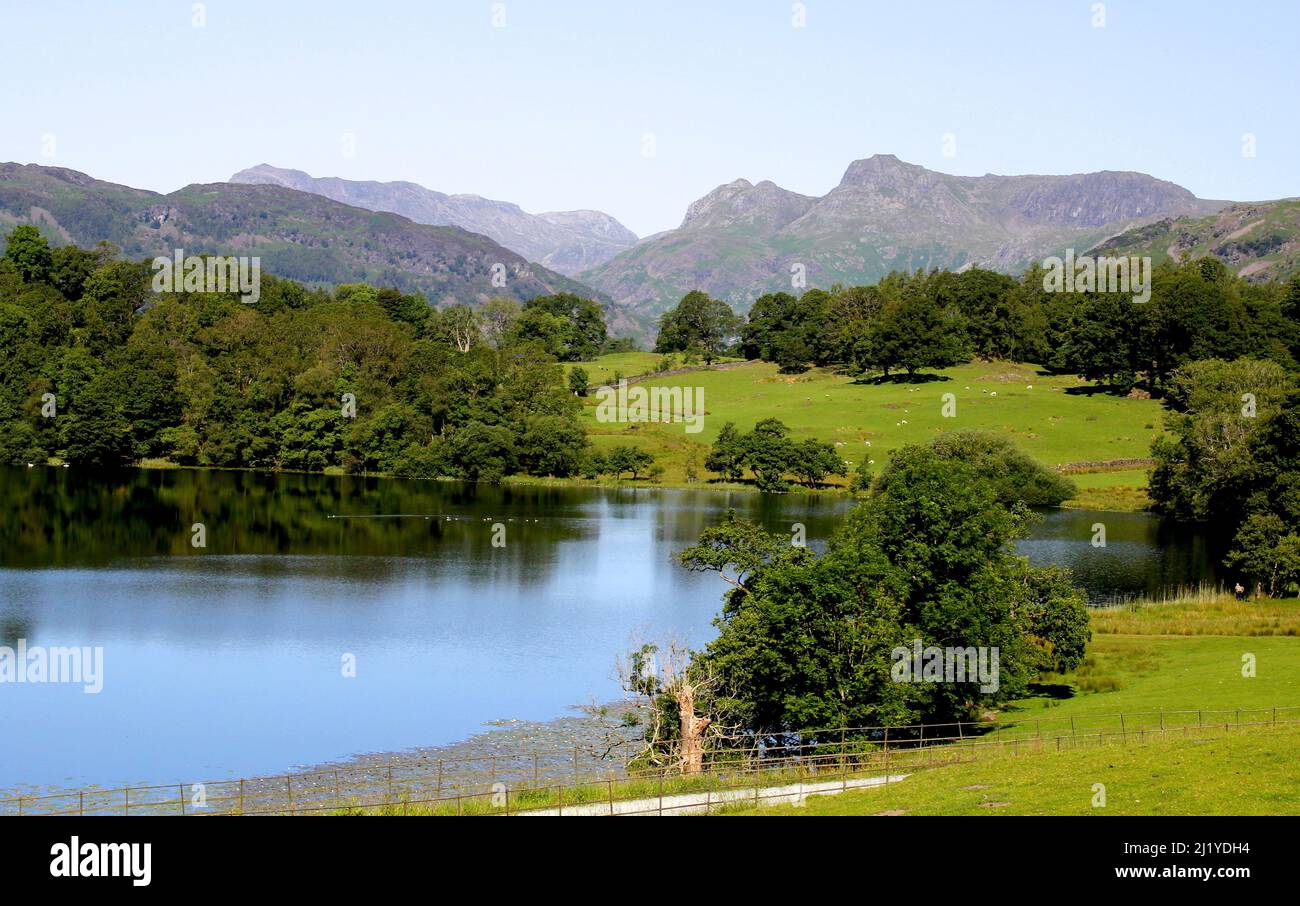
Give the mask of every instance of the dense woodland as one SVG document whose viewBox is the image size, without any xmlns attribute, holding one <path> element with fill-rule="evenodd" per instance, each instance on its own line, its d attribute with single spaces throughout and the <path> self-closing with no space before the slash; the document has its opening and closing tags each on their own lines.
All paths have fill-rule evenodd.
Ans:
<svg viewBox="0 0 1300 906">
<path fill-rule="evenodd" d="M 560 476 L 604 471 L 605 462 L 593 458 L 578 418 L 580 402 L 564 385 L 558 361 L 598 355 L 609 343 L 599 305 L 572 295 L 538 297 L 521 306 L 510 300 L 493 300 L 482 309 L 430 307 L 424 297 L 361 285 L 341 285 L 330 292 L 263 275 L 260 300 L 250 305 L 231 293 L 153 293 L 149 263 L 118 260 L 113 248 L 50 247 L 34 228 L 19 226 L 8 238 L 0 272 L 0 460 L 11 463 L 40 462 L 55 456 L 78 465 L 115 466 L 157 457 L 184 464 L 265 469 L 376 471 L 412 476 L 494 480 L 513 472 Z"/>
</svg>

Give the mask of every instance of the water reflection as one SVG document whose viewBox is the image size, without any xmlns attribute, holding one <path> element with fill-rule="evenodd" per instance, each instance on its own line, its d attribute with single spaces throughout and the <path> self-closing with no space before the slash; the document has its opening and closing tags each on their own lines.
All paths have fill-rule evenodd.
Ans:
<svg viewBox="0 0 1300 906">
<path fill-rule="evenodd" d="M 494 719 L 549 720 L 578 702 L 614 697 L 614 657 L 646 639 L 671 637 L 696 646 L 707 642 L 725 585 L 713 574 L 688 573 L 671 559 L 730 506 L 781 534 L 802 522 L 811 548 L 821 548 L 851 503 L 841 498 L 706 491 L 479 486 L 353 477 L 170 470 L 99 475 L 59 469 L 1 469 L 0 488 L 7 514 L 0 522 L 0 643 L 104 646 L 105 686 L 98 696 L 70 686 L 0 684 L 6 745 L 0 748 L 0 789 L 25 784 L 170 782 L 274 772 L 360 753 L 438 744 L 464 738 Z M 1020 549 L 1035 561 L 1070 565 L 1095 597 L 1205 579 L 1216 556 L 1200 536 L 1171 532 L 1147 516 L 1055 510 L 1046 514 Z M 1092 524 L 1106 522 L 1108 547 L 1091 547 Z M 206 548 L 191 546 L 193 523 L 206 526 Z M 343 655 L 356 657 L 357 677 L 341 676 Z M 492 546 L 495 523 L 505 526 L 505 547 Z"/>
</svg>

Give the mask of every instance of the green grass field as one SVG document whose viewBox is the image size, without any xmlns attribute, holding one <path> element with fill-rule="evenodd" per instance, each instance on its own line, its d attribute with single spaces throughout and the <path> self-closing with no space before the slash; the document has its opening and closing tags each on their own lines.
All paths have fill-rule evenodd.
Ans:
<svg viewBox="0 0 1300 906">
<path fill-rule="evenodd" d="M 1285 722 L 1300 720 L 1300 600 L 1237 602 L 1229 596 L 1209 595 L 1092 614 L 1094 636 L 1084 663 L 1066 676 L 1048 677 L 1034 695 L 1009 704 L 997 716 L 1002 726 L 980 738 L 986 743 L 964 757 L 975 761 L 922 770 L 891 787 L 811 799 L 805 807 L 784 806 L 745 811 L 756 814 L 1192 814 L 1300 814 L 1300 727 Z M 1108 804 L 1104 810 L 1092 808 L 1092 783 L 1106 784 Z M 1247 657 L 1253 662 L 1254 676 L 1242 675 Z"/>
<path fill-rule="evenodd" d="M 1050 720 L 1055 724 L 1066 724 L 1073 716 L 1081 727 L 1091 718 L 1123 712 L 1143 712 L 1154 719 L 1158 711 L 1181 711 L 1255 709 L 1300 705 L 1300 639 L 1275 636 L 1197 636 L 1183 637 L 1095 634 L 1081 667 L 1065 676 L 1048 678 L 1045 693 L 1016 701 L 999 714 L 1006 720 Z M 1254 655 L 1255 677 L 1242 676 L 1244 655 Z M 1069 686 L 1073 696 L 1062 699 L 1054 696 L 1065 692 Z M 1300 601 L 1284 605 L 1296 611 Z M 1105 725 L 1119 727 L 1118 720 Z"/>
<path fill-rule="evenodd" d="M 919 383 L 864 383 L 820 368 L 802 375 L 780 375 L 775 365 L 763 363 L 722 370 L 705 370 L 646 382 L 641 386 L 696 387 L 704 391 L 705 416 L 701 433 L 687 434 L 681 424 L 597 422 L 595 398 L 587 399 L 588 428 L 597 447 L 627 444 L 647 449 L 665 468 L 663 484 L 683 484 L 692 455 L 701 480 L 713 477 L 702 466 L 708 447 L 728 420 L 747 431 L 761 418 L 777 417 L 787 424 L 796 440 L 813 437 L 835 442 L 853 468 L 865 458 L 882 467 L 890 452 L 906 444 L 926 442 L 948 430 L 983 430 L 1005 435 L 1040 461 L 1050 466 L 1148 458 L 1151 441 L 1164 429 L 1160 403 L 1092 393 L 1087 383 L 1071 377 L 1042 374 L 1035 366 L 980 362 L 936 372 L 938 379 Z M 1117 471 L 1093 471 L 1072 476 L 1080 486 L 1079 505 L 1109 503 L 1115 508 L 1138 509 L 1145 505 L 1145 469 L 1129 466 Z M 956 416 L 943 417 L 944 393 L 955 395 Z M 582 365 L 593 376 L 606 365 L 603 359 Z M 632 360 L 614 356 L 623 370 L 630 370 Z"/>
<path fill-rule="evenodd" d="M 626 352 L 609 354 L 588 362 L 565 363 L 563 367 L 566 377 L 575 368 L 580 367 L 587 372 L 590 384 L 593 387 L 612 381 L 616 373 L 628 378 L 655 372 L 664 355 L 648 352 Z"/>
<path fill-rule="evenodd" d="M 1174 734 L 1086 742 L 1057 752 L 1051 744 L 1039 751 L 981 750 L 971 762 L 920 771 L 889 786 L 831 796 L 810 796 L 803 807 L 786 805 L 742 810 L 747 815 L 991 815 L 1300 815 L 1300 728 L 1295 725 L 1197 733 L 1187 738 Z M 1105 805 L 1095 807 L 1096 783 L 1104 785 Z"/>
<path fill-rule="evenodd" d="M 1184 598 L 1126 608 L 1090 611 L 1093 636 L 1082 664 L 1069 674 L 1045 677 L 1037 693 L 1006 706 L 998 716 L 1005 721 L 1042 722 L 1043 728 L 1064 726 L 1120 728 L 1116 713 L 1133 713 L 1129 726 L 1147 723 L 1204 722 L 1194 712 L 1260 710 L 1300 705 L 1300 639 L 1296 635 L 1300 622 L 1300 599 L 1237 602 L 1231 596 L 1206 594 L 1199 600 Z M 1038 728 L 1026 724 L 993 732 L 992 738 L 1022 734 Z M 1248 654 L 1252 660 L 1254 676 L 1244 676 L 1243 665 Z M 1159 718 L 1159 712 L 1183 712 L 1183 716 Z"/>
<path fill-rule="evenodd" d="M 1300 607 L 1295 599 L 1283 600 L 1237 600 L 1230 595 L 1209 593 L 1185 598 L 1180 597 L 1156 606 L 1133 605 L 1094 612 L 1092 618 L 1094 633 L 1137 635 L 1193 636 L 1212 635 L 1300 637 Z"/>
</svg>

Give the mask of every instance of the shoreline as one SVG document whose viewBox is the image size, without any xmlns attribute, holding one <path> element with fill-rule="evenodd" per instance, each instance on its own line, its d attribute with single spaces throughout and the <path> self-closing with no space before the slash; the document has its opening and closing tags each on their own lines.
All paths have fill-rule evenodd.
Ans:
<svg viewBox="0 0 1300 906">
<path fill-rule="evenodd" d="M 677 481 L 623 480 L 539 477 L 522 475 L 506 476 L 497 486 L 589 489 L 666 490 L 740 492 L 757 495 L 764 495 L 752 483 L 716 481 L 711 480 L 692 482 Z M 421 478 L 377 472 L 349 473 L 334 466 L 319 472 L 285 469 L 278 470 L 237 467 L 187 465 L 160 459 L 148 459 L 123 470 L 151 471 L 245 472 L 262 475 L 306 475 L 336 477 L 367 478 L 417 482 L 430 481 L 453 484 L 482 484 L 464 479 L 447 477 Z M 1104 496 L 1095 500 L 1082 496 L 1071 498 L 1059 504 L 1060 508 L 1107 512 L 1144 513 L 1155 515 L 1148 505 L 1136 506 L 1112 505 L 1120 501 L 1106 500 Z M 811 488 L 793 484 L 785 496 L 799 494 L 855 499 L 860 496 L 845 486 L 833 485 Z M 48 468 L 68 468 L 61 461 L 52 460 L 42 465 Z M 1096 470 L 1071 474 L 1104 474 L 1108 471 L 1127 471 L 1123 469 Z M 1145 495 L 1145 487 L 1136 490 Z M 1094 489 L 1103 492 L 1105 488 Z"/>
<path fill-rule="evenodd" d="M 357 797 L 381 794 L 395 786 L 419 795 L 478 796 L 493 792 L 496 783 L 513 790 L 548 777 L 565 778 L 622 779 L 626 760 L 616 753 L 599 757 L 619 737 L 626 745 L 635 741 L 636 729 L 617 730 L 590 714 L 575 713 L 544 720 L 496 719 L 482 723 L 483 729 L 451 742 L 398 750 L 361 752 L 331 760 L 293 766 L 282 772 L 266 772 L 218 779 L 188 778 L 167 785 L 152 781 L 113 786 L 45 784 L 0 790 L 0 816 L 19 814 L 18 800 L 26 800 L 24 814 L 61 813 L 68 809 L 95 812 L 126 811 L 132 814 L 174 814 L 183 810 L 178 791 L 185 791 L 188 798 L 199 787 L 210 804 L 204 807 L 189 806 L 192 813 L 220 814 L 238 812 L 238 804 L 266 806 L 263 810 L 332 810 L 342 789 Z M 604 705 L 611 715 L 640 707 L 632 702 L 614 702 Z M 575 712 L 589 706 L 570 705 Z"/>
</svg>

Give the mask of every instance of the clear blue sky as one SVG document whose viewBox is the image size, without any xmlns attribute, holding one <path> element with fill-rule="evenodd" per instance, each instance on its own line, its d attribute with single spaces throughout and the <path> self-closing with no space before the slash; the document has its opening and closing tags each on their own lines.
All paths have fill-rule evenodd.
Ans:
<svg viewBox="0 0 1300 906">
<path fill-rule="evenodd" d="M 849 162 L 878 152 L 959 174 L 1140 170 L 1179 183 L 1203 197 L 1245 200 L 1300 195 L 1300 126 L 1295 95 L 1300 82 L 1300 2 L 1114 0 L 1105 4 L 1105 28 L 1093 27 L 1093 0 L 907 2 L 806 0 L 806 27 L 795 28 L 788 0 L 737 2 L 504 0 L 505 27 L 494 27 L 490 0 L 367 0 L 363 2 L 208 0 L 204 27 L 193 27 L 192 0 L 5 3 L 4 105 L 0 119 L 0 159 L 71 167 L 111 181 L 162 191 L 227 178 L 236 170 L 261 162 L 346 178 L 416 181 L 431 188 L 511 200 L 532 212 L 588 207 L 608 211 L 641 235 L 676 226 L 689 203 L 717 185 L 742 176 L 814 195 L 834 187 Z M 1256 135 L 1256 157 L 1242 157 L 1242 133 Z M 343 134 L 355 135 L 355 155 L 344 156 Z M 955 156 L 944 156 L 943 135 L 955 135 Z M 45 135 L 54 135 L 54 158 L 43 157 Z M 645 134 L 654 134 L 654 156 L 642 154 Z"/>
</svg>

